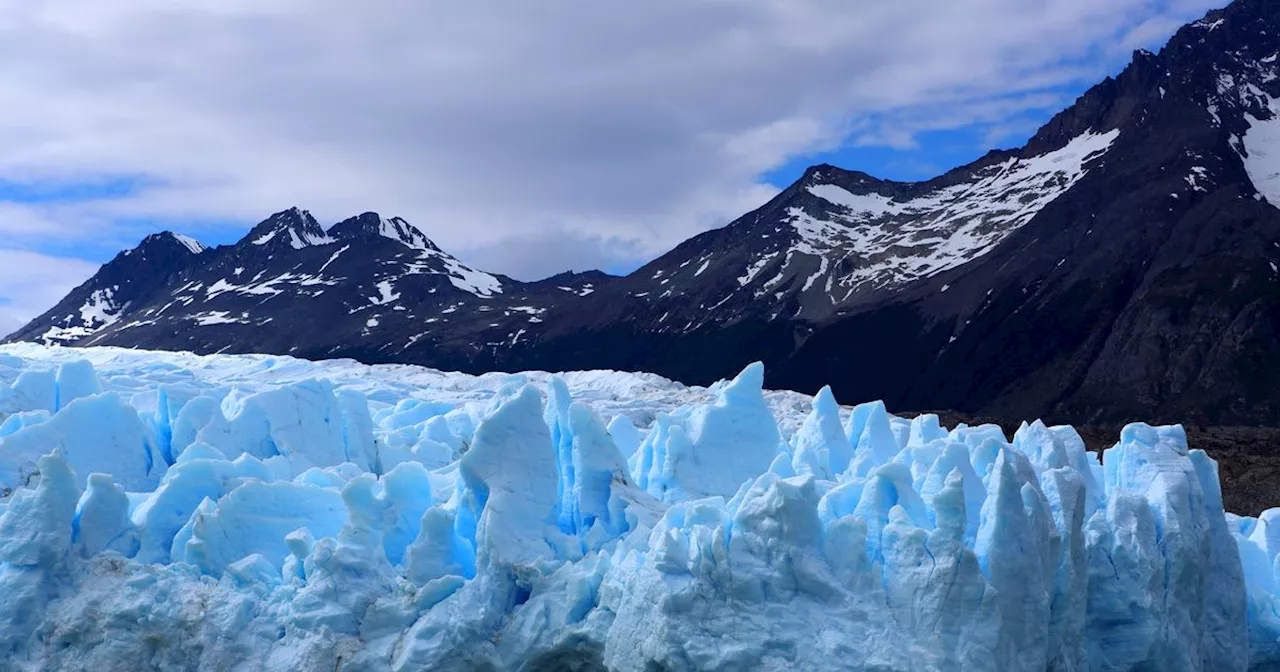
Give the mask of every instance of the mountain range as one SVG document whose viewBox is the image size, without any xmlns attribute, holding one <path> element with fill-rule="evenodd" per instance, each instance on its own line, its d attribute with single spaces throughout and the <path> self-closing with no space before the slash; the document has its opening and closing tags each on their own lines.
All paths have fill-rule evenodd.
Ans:
<svg viewBox="0 0 1280 672">
<path fill-rule="evenodd" d="M 105 345 L 214 352 L 267 352 L 311 358 L 351 357 L 368 363 L 412 363 L 462 371 L 608 369 L 645 370 L 699 385 L 724 377 L 755 360 L 765 361 L 769 386 L 811 392 L 828 383 L 843 403 L 879 398 L 896 410 L 948 409 L 999 418 L 1034 417 L 1078 423 L 1193 421 L 1214 424 L 1280 423 L 1280 96 L 1280 2 L 1240 0 L 1180 29 L 1159 53 L 1138 51 L 1123 72 L 1094 86 L 1017 149 L 995 151 L 927 182 L 894 182 L 828 165 L 814 166 L 769 202 L 720 229 L 700 234 L 623 278 L 590 271 L 525 282 L 469 267 L 404 220 L 368 212 L 324 228 L 307 212 L 296 208 L 273 214 L 233 245 L 210 248 L 177 233 L 154 234 L 118 256 L 52 308 L 7 339 L 78 346 Z"/>
</svg>

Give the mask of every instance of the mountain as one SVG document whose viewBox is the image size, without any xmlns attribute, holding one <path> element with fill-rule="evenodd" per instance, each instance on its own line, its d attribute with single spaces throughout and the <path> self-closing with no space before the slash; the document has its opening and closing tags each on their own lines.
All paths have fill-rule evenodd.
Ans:
<svg viewBox="0 0 1280 672">
<path fill-rule="evenodd" d="M 577 273 L 530 284 L 473 269 L 441 250 L 409 223 L 368 213 L 325 229 L 296 208 L 270 217 L 235 245 L 176 256 L 122 285 L 120 258 L 9 340 L 349 357 L 369 362 L 410 362 L 465 371 L 604 368 L 651 371 L 692 383 L 709 383 L 756 359 L 766 361 L 770 386 L 810 391 L 827 382 L 845 403 L 880 397 L 899 411 L 944 408 L 987 416 L 1105 424 L 1135 419 L 1244 424 L 1280 423 L 1280 392 L 1273 375 L 1280 363 L 1280 5 L 1266 0 L 1241 0 L 1181 29 L 1158 54 L 1139 50 L 1122 73 L 1093 87 L 1019 148 L 995 152 L 926 182 L 893 182 L 827 165 L 816 166 L 762 207 L 719 229 L 696 236 L 624 278 Z M 111 288 L 110 311 L 100 297 Z"/>
<path fill-rule="evenodd" d="M 167 231 L 148 236 L 135 248 L 122 252 L 104 266 L 90 279 L 73 290 L 57 304 L 11 337 L 15 340 L 30 340 L 48 343 L 73 344 L 116 323 L 124 315 L 146 303 L 153 294 L 163 290 L 169 281 L 208 250 L 204 245 L 186 236 Z"/>
<path fill-rule="evenodd" d="M 613 286 L 613 314 L 597 316 L 593 331 L 559 324 L 550 352 L 574 352 L 583 368 L 618 363 L 702 382 L 757 357 L 767 361 L 772 386 L 811 391 L 830 380 L 842 401 L 882 398 L 897 409 L 949 408 L 1003 418 L 1043 416 L 1056 421 L 1111 423 L 1137 418 L 1215 423 L 1274 423 L 1280 420 L 1280 396 L 1271 373 L 1280 363 L 1280 210 L 1280 160 L 1280 124 L 1277 117 L 1280 4 L 1243 0 L 1181 29 L 1160 53 L 1138 52 L 1124 72 L 1095 86 L 1015 151 L 995 152 L 929 182 L 905 184 L 817 165 L 771 202 L 724 228 L 698 236 Z M 619 317 L 644 323 L 644 340 Z M 547 364 L 539 354 L 511 368 Z M 550 368 L 573 366 L 569 360 L 552 360 Z"/>
<path fill-rule="evenodd" d="M 414 361 L 422 356 L 447 369 L 483 366 L 486 353 L 520 340 L 524 329 L 567 300 L 578 299 L 612 277 L 601 273 L 565 274 L 541 283 L 524 283 L 476 270 L 443 251 L 408 222 L 368 212 L 323 229 L 310 213 L 294 207 L 268 217 L 234 245 L 208 249 L 182 254 L 174 234 L 158 234 L 119 256 L 50 311 L 9 338 L 72 345 L 139 345 L 196 351 L 276 352 L 313 357 L 353 357 L 374 361 Z"/>
<path fill-rule="evenodd" d="M 1280 50 L 1280 5 L 1262 0 L 1242 0 L 1180 30 L 1159 55 L 1140 51 L 1121 75 L 1097 85 L 1038 132 L 1023 151 L 1035 153 L 1066 145 L 1086 133 L 1117 133 L 1108 150 L 1079 181 L 981 259 L 918 283 L 878 307 L 834 320 L 790 355 L 781 383 L 801 387 L 814 384 L 817 366 L 836 374 L 851 397 L 881 390 L 901 407 L 976 408 L 1000 418 L 1028 414 L 1088 422 L 1175 418 L 1218 423 L 1273 423 L 1280 418 L 1280 397 L 1272 373 L 1280 363 L 1280 210 L 1280 191 L 1275 190 L 1277 145 L 1277 54 Z M 898 363 L 866 363 L 856 356 L 878 344 L 897 343 Z M 876 369 L 909 366 L 911 374 L 894 387 L 892 372 Z"/>
</svg>

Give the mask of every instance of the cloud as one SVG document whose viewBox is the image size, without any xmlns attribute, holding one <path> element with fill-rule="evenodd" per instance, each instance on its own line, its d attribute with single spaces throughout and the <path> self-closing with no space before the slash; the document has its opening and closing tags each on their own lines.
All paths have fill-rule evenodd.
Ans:
<svg viewBox="0 0 1280 672">
<path fill-rule="evenodd" d="M 645 257 L 644 251 L 638 248 L 634 240 L 622 239 L 609 239 L 569 229 L 553 228 L 547 230 L 516 234 L 461 251 L 461 255 L 474 265 L 485 268 L 504 268 L 507 275 L 525 281 L 539 280 L 566 271 L 579 272 L 596 269 L 616 273 L 633 271 Z"/>
<path fill-rule="evenodd" d="M 0 334 L 7 335 L 14 332 L 31 319 L 49 309 L 72 289 L 90 277 L 99 268 L 98 264 L 79 259 L 46 255 L 29 251 L 0 249 L 0 287 L 5 288 L 5 298 L 0 301 Z"/>
<path fill-rule="evenodd" d="M 1111 46 L 1162 31 L 1221 2 L 1202 0 L 977 0 L 850 3 L 840 0 L 651 0 L 640 4 L 575 0 L 460 2 L 298 0 L 64 0 L 0 3 L 0 110 L 0 181 L 40 184 L 133 180 L 127 193 L 49 203 L 10 202 L 0 216 L 0 229 L 34 250 L 82 234 L 102 247 L 139 237 L 141 221 L 195 232 L 232 222 L 241 228 L 282 207 L 299 204 L 329 222 L 369 208 L 406 217 L 447 249 L 472 252 L 496 271 L 520 274 L 645 258 L 759 205 L 774 192 L 759 176 L 791 159 L 855 142 L 910 147 L 922 131 L 984 123 L 997 127 L 1031 110 L 1061 104 L 1057 88 L 1092 81 L 1118 67 Z M 499 250 L 557 236 L 571 242 L 534 261 Z"/>
</svg>

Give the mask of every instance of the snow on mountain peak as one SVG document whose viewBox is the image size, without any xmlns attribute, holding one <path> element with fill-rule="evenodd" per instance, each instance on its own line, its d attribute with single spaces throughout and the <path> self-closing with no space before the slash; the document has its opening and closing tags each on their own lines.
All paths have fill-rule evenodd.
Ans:
<svg viewBox="0 0 1280 672">
<path fill-rule="evenodd" d="M 310 212 L 294 207 L 275 214 L 252 229 L 245 239 L 255 246 L 264 246 L 277 240 L 276 244 L 287 243 L 292 249 L 302 249 L 307 247 L 325 245 L 335 242 L 320 226 Z"/>
<path fill-rule="evenodd" d="M 432 247 L 421 252 L 418 260 L 408 263 L 407 268 L 408 274 L 437 273 L 445 275 L 451 284 L 458 289 L 482 298 L 487 298 L 503 292 L 503 283 L 497 276 L 471 268 L 451 255 Z"/>
<path fill-rule="evenodd" d="M 199 254 L 209 249 L 204 245 L 191 237 L 171 231 L 163 231 L 145 237 L 139 245 L 122 253 L 128 256 L 141 249 L 151 248 L 154 244 L 167 245 L 175 243 L 191 254 Z"/>
<path fill-rule="evenodd" d="M 700 309 L 661 328 L 691 331 L 712 323 L 724 323 L 768 309 L 771 321 L 785 312 L 792 318 L 818 320 L 876 299 L 884 294 L 983 257 L 1079 183 L 1113 146 L 1122 131 L 1084 131 L 1043 151 L 995 152 L 931 181 L 911 183 L 880 180 L 866 174 L 825 165 L 812 166 L 802 178 L 761 209 L 734 222 L 721 233 L 713 232 L 677 249 L 680 260 L 645 271 L 650 289 L 632 294 L 678 310 L 683 297 L 698 296 Z"/>
<path fill-rule="evenodd" d="M 348 239 L 369 236 L 381 236 L 398 242 L 414 249 L 440 251 L 438 247 L 419 229 L 400 217 L 385 218 L 374 212 L 367 212 L 340 222 L 329 229 L 329 234 L 339 239 Z"/>
<path fill-rule="evenodd" d="M 815 196 L 846 209 L 852 214 L 864 216 L 870 219 L 882 216 L 900 214 L 906 210 L 902 205 L 894 202 L 893 198 L 878 193 L 854 194 L 834 184 L 819 183 L 806 187 L 807 191 Z"/>
<path fill-rule="evenodd" d="M 438 249 L 433 242 L 428 239 L 425 234 L 402 218 L 394 217 L 387 219 L 379 217 L 379 232 L 384 236 L 418 249 Z"/>
<path fill-rule="evenodd" d="M 901 285 L 917 278 L 931 276 L 984 255 L 1075 184 L 1087 173 L 1088 165 L 1106 152 L 1119 135 L 1118 129 L 1103 133 L 1091 132 L 1077 136 L 1060 149 L 1036 156 L 1011 158 L 976 170 L 970 179 L 938 188 L 914 190 L 909 196 L 900 197 L 873 191 L 854 193 L 832 183 L 809 184 L 807 192 L 833 206 L 829 214 L 811 213 L 797 207 L 789 211 L 790 222 L 800 237 L 786 257 L 798 254 L 857 261 L 851 273 L 835 279 L 835 289 L 828 292 L 836 302 L 865 283 L 878 287 Z M 828 271 L 825 264 L 818 273 Z"/>
<path fill-rule="evenodd" d="M 399 217 L 385 218 L 374 212 L 367 212 L 343 221 L 330 228 L 329 234 L 338 240 L 355 240 L 373 237 L 393 240 L 418 252 L 417 257 L 405 263 L 404 273 L 408 275 L 421 274 L 443 274 L 455 288 L 482 298 L 487 298 L 503 292 L 502 282 L 495 276 L 472 268 L 440 249 L 421 230 Z"/>
<path fill-rule="evenodd" d="M 209 248 L 195 239 L 185 235 L 169 231 L 169 235 L 193 254 L 200 254 Z"/>
</svg>

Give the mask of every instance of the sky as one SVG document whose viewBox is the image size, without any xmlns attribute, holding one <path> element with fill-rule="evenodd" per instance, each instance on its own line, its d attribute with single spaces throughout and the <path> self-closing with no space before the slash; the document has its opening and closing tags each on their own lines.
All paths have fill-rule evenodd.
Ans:
<svg viewBox="0 0 1280 672">
<path fill-rule="evenodd" d="M 7 334 L 51 306 L 113 256 L 155 230 L 172 229 L 214 245 L 236 241 L 256 222 L 293 205 L 309 210 L 325 225 L 368 210 L 406 218 L 451 253 L 478 268 L 531 280 L 568 269 L 627 272 L 696 233 L 722 225 L 765 202 L 812 164 L 826 162 L 892 179 L 926 179 L 998 147 L 1017 146 L 1091 85 L 1123 68 L 1135 48 L 1157 48 L 1179 27 L 1224 0 L 652 0 L 630 3 L 577 0 L 374 0 L 358 3 L 334 0 L 58 0 L 0 3 L 0 239 L 0 330 Z"/>
</svg>

